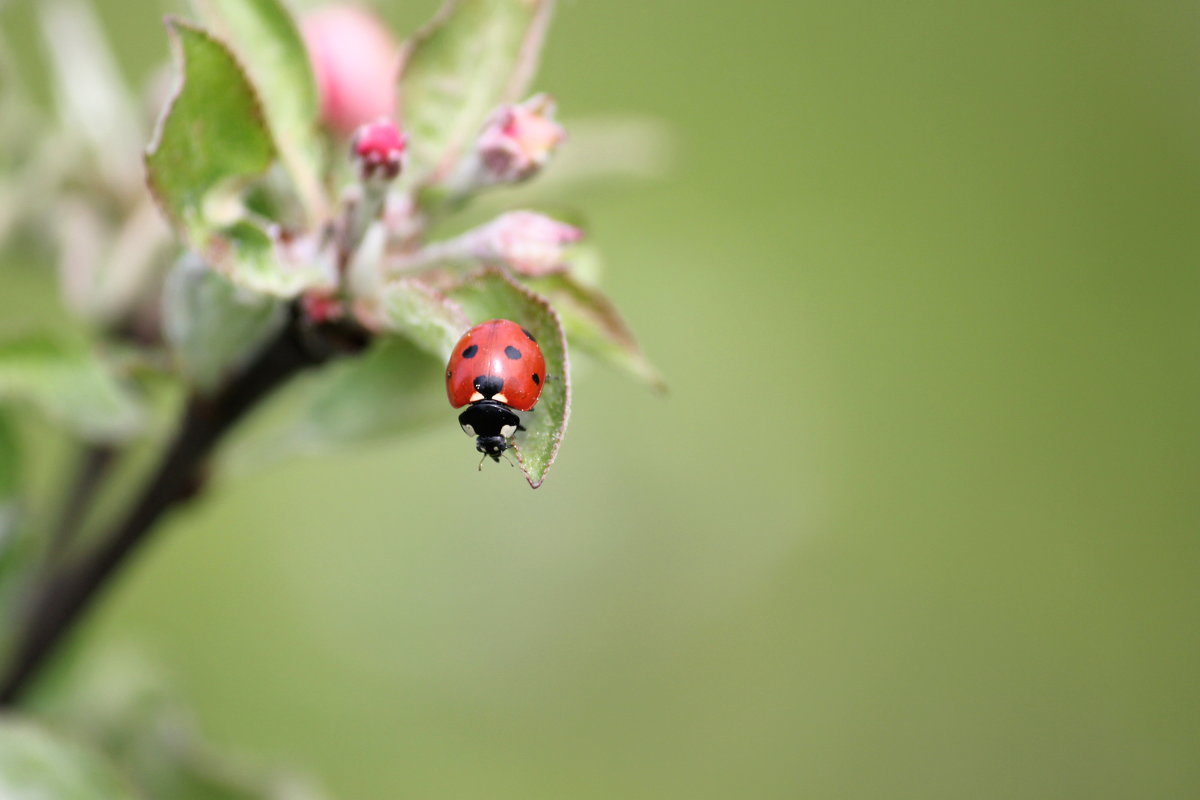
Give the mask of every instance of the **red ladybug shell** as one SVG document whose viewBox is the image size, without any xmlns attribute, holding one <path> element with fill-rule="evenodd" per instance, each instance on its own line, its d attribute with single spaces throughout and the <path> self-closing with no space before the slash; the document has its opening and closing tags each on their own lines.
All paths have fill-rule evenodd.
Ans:
<svg viewBox="0 0 1200 800">
<path fill-rule="evenodd" d="M 452 352 L 446 371 L 447 396 L 454 409 L 484 399 L 494 399 L 514 409 L 522 411 L 532 410 L 540 395 L 546 376 L 545 359 L 534 336 L 515 322 L 495 318 L 479 324 L 469 330 L 459 341 Z"/>
</svg>

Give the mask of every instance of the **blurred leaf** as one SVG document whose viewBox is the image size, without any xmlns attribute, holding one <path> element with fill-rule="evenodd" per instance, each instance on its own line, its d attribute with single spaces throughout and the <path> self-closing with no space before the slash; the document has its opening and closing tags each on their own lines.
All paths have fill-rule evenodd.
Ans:
<svg viewBox="0 0 1200 800">
<path fill-rule="evenodd" d="M 55 93 L 61 119 L 67 130 L 86 141 L 100 170 L 110 185 L 116 187 L 128 196 L 142 191 L 143 172 L 137 156 L 145 135 L 139 125 L 141 118 L 137 105 L 122 76 L 92 3 L 79 0 L 53 0 L 37 4 L 48 59 L 53 71 Z"/>
<path fill-rule="evenodd" d="M 322 453 L 348 445 L 393 437 L 423 428 L 444 417 L 448 409 L 441 383 L 445 361 L 431 357 L 405 338 L 396 336 L 378 339 L 367 354 L 326 367 L 318 373 L 301 377 L 286 389 L 270 413 L 249 421 L 225 458 L 223 466 L 235 474 L 241 475 L 291 456 Z"/>
<path fill-rule="evenodd" d="M 561 316 L 568 340 L 574 346 L 621 370 L 662 392 L 667 387 L 659 371 L 646 357 L 611 301 L 600 291 L 579 281 L 570 274 L 565 272 L 526 280 L 526 284 L 547 298 Z"/>
<path fill-rule="evenodd" d="M 404 47 L 398 87 L 399 116 L 410 137 L 410 175 L 415 181 L 437 180 L 448 175 L 456 159 L 473 140 L 491 111 L 501 104 L 515 102 L 524 95 L 533 76 L 553 3 L 549 0 L 448 0 L 433 21 Z"/>
<path fill-rule="evenodd" d="M 93 202 L 74 197 L 63 198 L 58 202 L 56 231 L 59 241 L 59 269 L 60 287 L 67 305 L 73 313 L 99 325 L 118 323 L 124 319 L 139 301 L 145 298 L 160 273 L 162 260 L 174 240 L 170 230 L 149 196 L 143 196 L 113 232 L 109 216 Z"/>
<path fill-rule="evenodd" d="M 158 669 L 135 651 L 109 648 L 93 654 L 65 677 L 42 686 L 37 697 L 37 711 L 61 728 L 92 742 L 134 781 L 147 797 L 168 800 L 316 800 L 320 796 L 302 777 L 266 767 L 209 743 L 199 731 L 193 715 Z"/>
<path fill-rule="evenodd" d="M 61 177 L 73 168 L 75 162 L 74 153 L 64 153 L 63 134 L 34 137 L 29 135 L 30 130 L 51 130 L 51 124 L 30 97 L 27 84 L 29 70 L 23 69 L 15 62 L 13 46 L 0 30 L 0 247 L 4 244 L 18 223 L 35 218 L 58 199 Z M 27 186 L 37 186 L 39 191 L 29 192 Z"/>
<path fill-rule="evenodd" d="M 441 410 L 441 393 L 435 390 L 443 370 L 443 365 L 404 340 L 391 339 L 378 342 L 366 355 L 338 366 L 338 372 L 313 399 L 297 432 L 303 450 L 321 448 L 332 442 L 352 442 L 399 434 L 423 425 Z"/>
<path fill-rule="evenodd" d="M 402 279 L 389 284 L 383 291 L 383 320 L 390 329 L 407 337 L 424 350 L 442 361 L 447 360 L 455 343 L 471 325 L 461 307 L 436 290 L 414 279 Z"/>
<path fill-rule="evenodd" d="M 317 122 L 319 109 L 318 93 L 306 49 L 295 21 L 280 0 L 192 0 L 192 4 L 205 24 L 231 48 L 246 71 L 261 100 L 263 112 L 282 160 L 293 180 L 311 221 L 323 219 L 327 211 L 327 202 L 321 182 L 325 149 L 319 135 Z"/>
<path fill-rule="evenodd" d="M 519 462 L 532 488 L 540 486 L 554 461 L 565 432 L 570 408 L 570 380 L 566 341 L 559 318 L 544 298 L 515 282 L 499 269 L 488 268 L 447 294 L 462 305 L 473 323 L 499 318 L 512 320 L 533 333 L 546 360 L 547 376 L 540 400 L 535 410 L 523 416 L 523 423 L 527 430 L 516 435 L 514 448 Z"/>
<path fill-rule="evenodd" d="M 160 121 L 146 158 L 149 185 L 166 213 L 182 229 L 197 250 L 203 251 L 213 226 L 208 217 L 214 191 L 227 192 L 263 173 L 275 158 L 275 148 L 263 118 L 259 100 L 232 54 L 207 32 L 176 20 L 168 20 L 167 27 L 181 62 L 182 80 Z"/>
<path fill-rule="evenodd" d="M 231 370 L 243 363 L 284 321 L 284 309 L 279 301 L 241 289 L 208 267 L 194 255 L 188 254 L 181 258 L 168 277 L 164 291 L 162 315 L 165 333 L 185 373 L 194 385 L 203 390 L 212 389 Z"/>
<path fill-rule="evenodd" d="M 0 719 L 0 797 L 11 800 L 131 800 L 136 796 L 113 768 L 98 755 L 69 740 L 57 736 L 35 724 L 9 716 Z"/>
<path fill-rule="evenodd" d="M 139 430 L 144 420 L 144 410 L 141 403 L 124 384 L 115 377 L 99 357 L 83 342 L 55 340 L 43 337 L 31 337 L 0 344 L 0 398 L 29 401 L 49 416 L 70 427 L 86 438 L 94 440 L 112 440 L 126 438 Z"/>
<path fill-rule="evenodd" d="M 283 298 L 295 297 L 308 288 L 330 284 L 329 272 L 314 260 L 300 263 L 284 263 L 280 249 L 270 233 L 258 224 L 248 220 L 241 220 L 220 230 L 203 253 L 206 260 L 238 286 L 252 291 Z"/>
</svg>

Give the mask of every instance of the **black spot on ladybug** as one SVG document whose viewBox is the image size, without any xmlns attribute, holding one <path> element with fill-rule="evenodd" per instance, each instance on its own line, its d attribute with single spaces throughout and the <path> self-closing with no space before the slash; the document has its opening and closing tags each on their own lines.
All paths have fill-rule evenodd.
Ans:
<svg viewBox="0 0 1200 800">
<path fill-rule="evenodd" d="M 533 373 L 531 377 L 532 377 L 533 382 L 538 385 L 540 385 L 541 381 L 540 377 L 537 373 Z"/>
<path fill-rule="evenodd" d="M 505 347 L 505 353 L 508 358 L 512 360 L 518 360 L 522 358 L 522 353 L 516 348 L 510 345 Z"/>
<path fill-rule="evenodd" d="M 530 341 L 536 343 L 537 341 L 531 332 L 527 329 L 522 327 L 521 329 L 522 331 Z"/>
<path fill-rule="evenodd" d="M 474 388 L 482 394 L 485 398 L 489 398 L 503 390 L 503 379 L 499 377 L 490 375 L 484 375 L 475 378 L 473 382 Z"/>
<path fill-rule="evenodd" d="M 469 359 L 474 357 L 478 351 L 478 345 L 472 344 L 463 350 L 461 354 L 463 358 Z"/>
</svg>

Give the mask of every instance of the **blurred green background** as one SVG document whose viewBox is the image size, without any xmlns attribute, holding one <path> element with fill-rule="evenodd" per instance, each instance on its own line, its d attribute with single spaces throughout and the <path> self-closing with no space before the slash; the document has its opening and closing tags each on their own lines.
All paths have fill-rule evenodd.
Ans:
<svg viewBox="0 0 1200 800">
<path fill-rule="evenodd" d="M 546 486 L 534 493 L 507 467 L 475 472 L 475 460 L 448 407 L 444 424 L 413 438 L 281 465 L 224 482 L 210 498 L 174 516 L 95 617 L 78 657 L 128 641 L 160 660 L 215 740 L 312 771 L 336 798 L 1191 798 L 1200 795 L 1200 352 L 1200 15 L 1193 4 L 1142 2 L 837 3 L 578 0 L 560 5 L 538 85 L 557 96 L 563 119 L 610 111 L 655 116 L 670 125 L 677 149 L 662 180 L 600 187 L 576 199 L 608 261 L 606 285 L 671 383 L 663 398 L 599 368 L 579 370 L 568 438 Z M 130 77 L 142 78 L 167 54 L 158 2 L 109 1 L 104 16 Z M 22 272 L 2 294 L 10 329 L 54 295 L 51 282 Z M 429 18 L 436 1 L 379 4 L 401 32 Z"/>
</svg>

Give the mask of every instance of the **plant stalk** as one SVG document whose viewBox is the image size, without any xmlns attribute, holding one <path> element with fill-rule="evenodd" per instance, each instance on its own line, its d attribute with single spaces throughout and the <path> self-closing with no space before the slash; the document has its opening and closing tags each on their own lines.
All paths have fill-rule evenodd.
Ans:
<svg viewBox="0 0 1200 800">
<path fill-rule="evenodd" d="M 52 566 L 60 558 L 70 550 L 87 516 L 91 504 L 119 453 L 117 448 L 109 444 L 91 444 L 80 454 L 75 476 L 64 502 L 58 521 L 49 543 L 47 553 L 48 565 Z"/>
</svg>

